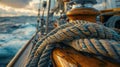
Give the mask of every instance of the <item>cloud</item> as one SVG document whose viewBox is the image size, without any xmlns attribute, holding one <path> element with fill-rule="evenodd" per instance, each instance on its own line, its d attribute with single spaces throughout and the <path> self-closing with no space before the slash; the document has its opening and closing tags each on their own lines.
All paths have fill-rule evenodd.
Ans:
<svg viewBox="0 0 120 67">
<path fill-rule="evenodd" d="M 37 16 L 39 4 L 39 0 L 0 0 L 0 16 L 22 16 L 20 15 L 24 16 L 22 15 L 29 16 Z M 45 16 L 46 14 L 47 8 L 45 11 Z M 41 12 L 42 14 L 42 10 L 41 8 Z"/>
<path fill-rule="evenodd" d="M 98 4 L 103 2 L 102 1 L 102 0 L 96 0 Z"/>
<path fill-rule="evenodd" d="M 39 4 L 39 0 L 34 0 L 30 1 L 28 5 L 25 6 L 20 8 L 21 7 L 18 8 L 10 6 L 5 6 L 7 5 L 0 4 L 0 16 L 4 17 L 7 16 L 24 16 L 22 15 L 27 16 L 37 16 Z M 45 11 L 45 16 L 46 14 L 47 8 Z M 41 14 L 43 12 L 41 8 Z"/>
<path fill-rule="evenodd" d="M 33 1 L 31 0 L 0 0 L 0 4 L 9 6 L 17 8 L 24 8 L 27 4 L 28 6 L 29 2 Z"/>
<path fill-rule="evenodd" d="M 10 7 L 1 7 L 0 5 L 0 16 L 22 16 L 20 15 L 24 16 L 22 15 L 27 16 L 33 16 L 37 15 L 36 12 L 38 11 L 34 10 L 22 9 L 17 9 Z"/>
<path fill-rule="evenodd" d="M 105 3 L 103 1 L 102 3 L 94 5 L 93 7 L 99 10 L 104 10 L 105 8 Z"/>
<path fill-rule="evenodd" d="M 39 2 L 33 2 L 33 1 L 29 3 L 30 4 L 25 7 L 25 8 L 29 10 L 38 10 Z"/>
<path fill-rule="evenodd" d="M 37 14 L 36 15 L 37 12 L 38 4 L 37 0 L 36 1 L 30 0 L 29 1 L 27 0 L 23 1 L 25 0 L 19 0 L 21 1 L 17 0 L 8 0 L 6 3 L 5 1 L 7 0 L 4 1 L 5 0 L 1 1 L 0 2 L 1 3 L 3 4 L 0 4 L 0 16 L 19 16 L 23 15 L 28 16 L 34 16 L 32 15 L 36 16 Z M 13 1 L 13 3 L 9 3 L 10 2 L 8 1 Z M 13 4 L 14 2 L 16 4 Z M 7 4 L 8 2 L 9 4 Z M 22 2 L 23 2 L 23 3 L 22 4 Z M 18 3 L 20 4 L 17 4 Z M 10 6 L 9 7 L 9 5 L 10 5 Z M 13 6 L 14 5 L 16 6 Z"/>
</svg>

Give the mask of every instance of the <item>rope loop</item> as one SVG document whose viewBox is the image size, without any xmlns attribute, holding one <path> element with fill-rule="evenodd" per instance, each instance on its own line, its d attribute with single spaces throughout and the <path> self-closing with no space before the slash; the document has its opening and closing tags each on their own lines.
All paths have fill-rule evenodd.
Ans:
<svg viewBox="0 0 120 67">
<path fill-rule="evenodd" d="M 57 28 L 53 30 L 37 42 L 36 46 L 34 48 L 31 53 L 29 63 L 26 65 L 29 67 L 33 66 L 34 63 L 34 66 L 42 67 L 46 67 L 49 61 L 45 61 L 48 60 L 50 60 L 50 56 L 51 52 L 54 48 L 56 45 L 57 47 L 57 42 L 58 44 L 60 43 L 64 43 L 64 44 L 74 48 L 74 49 L 78 51 L 87 52 L 92 54 L 101 55 L 113 58 L 114 59 L 119 59 L 120 61 L 120 35 L 117 33 L 112 29 L 105 27 L 105 26 L 94 23 L 91 23 L 87 21 L 80 20 L 76 20 L 71 23 L 67 23 L 63 25 L 62 25 Z"/>
</svg>

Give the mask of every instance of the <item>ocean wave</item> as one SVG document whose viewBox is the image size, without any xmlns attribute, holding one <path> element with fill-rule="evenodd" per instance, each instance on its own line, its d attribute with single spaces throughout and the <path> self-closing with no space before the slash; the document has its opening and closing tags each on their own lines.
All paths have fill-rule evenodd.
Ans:
<svg viewBox="0 0 120 67">
<path fill-rule="evenodd" d="M 27 22 L 21 23 L 22 21 L 18 23 L 17 21 L 17 23 L 9 21 L 10 20 L 5 20 L 4 22 L 0 22 L 0 67 L 2 66 L 5 67 L 6 65 L 12 58 L 21 47 L 27 43 L 35 32 L 36 30 L 35 26 L 35 22 L 34 21 L 30 22 L 29 21 L 31 20 L 27 21 L 29 20 L 25 21 Z M 15 20 L 18 21 L 20 20 Z"/>
</svg>

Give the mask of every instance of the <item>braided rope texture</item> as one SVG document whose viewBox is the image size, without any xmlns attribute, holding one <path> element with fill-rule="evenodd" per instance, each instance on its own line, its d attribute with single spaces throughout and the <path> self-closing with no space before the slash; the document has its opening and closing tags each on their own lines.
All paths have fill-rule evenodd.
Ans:
<svg viewBox="0 0 120 67">
<path fill-rule="evenodd" d="M 56 45 L 55 43 L 61 43 L 61 42 L 79 51 L 86 52 L 94 54 L 98 54 L 113 58 L 114 59 L 119 59 L 120 61 L 120 35 L 113 30 L 104 26 L 89 22 L 88 21 L 76 20 L 71 23 L 67 23 L 57 28 L 52 31 L 47 35 L 38 41 L 36 45 L 32 51 L 30 57 L 30 59 L 27 65 L 27 67 L 47 67 L 48 65 L 49 60 L 48 62 L 49 59 L 50 61 L 50 54 L 53 49 Z"/>
<path fill-rule="evenodd" d="M 114 28 L 113 28 L 119 35 L 120 33 L 120 29 Z"/>
<path fill-rule="evenodd" d="M 108 27 L 112 28 L 116 28 L 115 27 L 116 22 L 120 20 L 120 16 L 112 16 L 106 23 L 105 25 Z"/>
</svg>

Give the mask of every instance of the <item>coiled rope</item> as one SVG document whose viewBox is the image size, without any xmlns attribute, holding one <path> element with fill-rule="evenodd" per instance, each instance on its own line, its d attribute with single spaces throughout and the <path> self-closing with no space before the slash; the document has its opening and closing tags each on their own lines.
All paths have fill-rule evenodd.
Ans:
<svg viewBox="0 0 120 67">
<path fill-rule="evenodd" d="M 30 60 L 28 60 L 28 65 L 27 66 L 30 64 L 34 66 L 36 66 L 36 64 L 32 63 L 34 64 L 30 63 L 31 62 L 35 52 L 43 41 L 48 37 L 51 35 L 52 35 L 58 31 L 65 28 L 72 26 L 76 24 L 81 24 L 82 26 L 83 22 L 85 24 L 89 22 L 87 21 L 80 20 L 82 21 L 77 20 L 74 22 L 72 22 L 64 24 L 56 28 L 49 33 L 44 37 L 39 39 L 39 41 L 37 42 L 30 55 L 30 59 L 29 57 Z M 42 47 L 41 46 L 41 48 L 42 48 Z M 43 49 L 44 49 L 44 48 L 43 47 Z"/>
<path fill-rule="evenodd" d="M 113 28 L 115 28 L 115 25 L 117 21 L 120 21 L 120 16 L 112 16 L 106 23 L 105 25 L 108 27 Z"/>
<path fill-rule="evenodd" d="M 50 54 L 52 50 L 56 45 L 55 43 L 61 43 L 61 42 L 66 44 L 66 45 L 70 46 L 79 51 L 81 51 L 95 54 L 99 54 L 110 57 L 116 59 L 120 59 L 120 35 L 119 35 L 113 30 L 104 26 L 96 24 L 97 23 L 91 23 L 87 21 L 81 21 L 78 20 L 71 23 L 68 23 L 61 26 L 51 32 L 46 36 L 38 41 L 38 42 L 34 48 L 30 56 L 30 59 L 28 64 L 26 65 L 29 67 L 47 67 L 47 65 L 49 61 L 46 61 L 50 59 Z M 52 45 L 53 44 L 55 45 Z"/>
<path fill-rule="evenodd" d="M 120 35 L 120 29 L 114 28 L 113 29 Z"/>
</svg>

